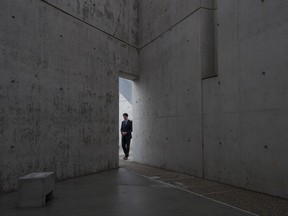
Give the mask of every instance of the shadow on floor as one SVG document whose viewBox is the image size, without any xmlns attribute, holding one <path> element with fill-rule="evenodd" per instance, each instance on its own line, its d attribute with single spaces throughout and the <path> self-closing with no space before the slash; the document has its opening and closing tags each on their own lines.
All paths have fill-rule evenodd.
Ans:
<svg viewBox="0 0 288 216">
<path fill-rule="evenodd" d="M 137 163 L 131 160 L 125 161 L 120 159 L 120 167 L 121 167 L 136 173 L 158 181 L 167 183 L 187 191 L 198 194 L 205 197 L 222 202 L 235 207 L 251 212 L 260 216 L 288 216 L 288 201 L 267 195 L 255 192 L 249 191 L 239 188 L 191 176 L 154 167 Z"/>
<path fill-rule="evenodd" d="M 132 215 L 143 216 L 218 216 L 250 216 L 251 214 L 242 211 L 179 189 L 173 186 L 138 175 L 124 168 L 104 172 L 92 175 L 72 179 L 56 183 L 56 187 L 54 192 L 55 198 L 44 207 L 40 208 L 33 208 L 17 209 L 16 206 L 17 193 L 4 194 L 0 195 L 0 208 L 1 216 L 68 216 L 93 216 L 97 215 L 104 216 L 128 216 Z"/>
</svg>

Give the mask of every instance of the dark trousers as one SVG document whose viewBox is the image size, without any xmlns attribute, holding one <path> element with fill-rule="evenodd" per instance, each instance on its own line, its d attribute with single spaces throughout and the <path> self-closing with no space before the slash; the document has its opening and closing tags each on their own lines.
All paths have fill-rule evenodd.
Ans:
<svg viewBox="0 0 288 216">
<path fill-rule="evenodd" d="M 129 155 L 130 148 L 130 144 L 131 138 L 126 136 L 122 136 L 122 146 L 125 156 L 128 157 Z"/>
</svg>

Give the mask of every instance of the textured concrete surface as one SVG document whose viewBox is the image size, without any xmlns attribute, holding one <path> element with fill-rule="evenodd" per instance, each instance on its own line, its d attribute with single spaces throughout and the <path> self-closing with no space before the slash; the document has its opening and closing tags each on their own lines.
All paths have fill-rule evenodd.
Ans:
<svg viewBox="0 0 288 216">
<path fill-rule="evenodd" d="M 1 9 L 0 18 L 0 112 L 0 193 L 15 190 L 17 177 L 35 171 L 54 171 L 59 180 L 118 167 L 118 76 L 135 80 L 134 115 L 134 141 L 133 158 L 140 162 L 277 196 L 288 198 L 287 131 L 288 127 L 287 90 L 287 69 L 288 25 L 287 20 L 288 0 L 217 0 L 163 0 L 159 1 L 139 0 L 80 0 L 66 1 L 44 0 L 0 0 Z"/>
<path fill-rule="evenodd" d="M 128 216 L 132 215 L 149 216 L 186 216 L 190 215 L 205 216 L 246 216 L 253 215 L 242 211 L 179 189 L 175 187 L 150 179 L 135 174 L 125 169 L 108 171 L 88 176 L 73 179 L 57 183 L 55 193 L 55 199 L 49 202 L 45 208 L 17 209 L 15 205 L 15 193 L 11 193 L 6 195 L 0 195 L 0 207 L 1 215 L 10 216 L 14 216 L 18 215 L 25 216 L 42 216 L 51 215 L 68 216 L 66 215 L 77 216 L 81 215 L 86 216 L 98 215 L 109 216 Z"/>
<path fill-rule="evenodd" d="M 163 22 L 171 28 L 162 34 L 160 30 L 156 33 L 160 37 L 154 36 L 149 44 L 140 50 L 139 68 L 141 76 L 140 79 L 134 82 L 134 99 L 133 103 L 134 109 L 134 139 L 135 147 L 133 156 L 135 161 L 182 172 L 192 174 L 199 177 L 203 177 L 202 118 L 202 68 L 211 60 L 203 61 L 205 51 L 211 46 L 203 41 L 203 34 L 210 34 L 208 30 L 210 26 L 208 17 L 214 14 L 214 10 L 201 8 L 200 1 L 189 1 L 189 4 L 194 4 L 191 8 L 187 5 L 188 1 L 173 1 L 176 5 L 173 6 L 174 10 L 170 17 L 174 17 L 173 13 L 185 11 L 190 8 L 188 17 L 179 20 L 176 25 L 169 23 L 169 19 L 161 20 L 154 20 L 155 25 Z M 154 10 L 159 10 L 164 8 L 151 4 L 148 9 L 142 12 L 143 19 Z M 208 71 L 211 66 L 206 65 Z M 205 28 L 201 25 L 207 24 Z M 158 14 L 160 19 L 162 14 Z M 153 31 L 153 26 L 151 26 L 151 31 Z M 205 50 L 203 47 L 205 43 Z"/>
<path fill-rule="evenodd" d="M 245 190 L 237 187 L 233 187 L 228 185 L 195 177 L 177 172 L 170 171 L 158 168 L 137 163 L 130 159 L 128 161 L 120 160 L 120 166 L 133 172 L 138 174 L 143 175 L 151 179 L 170 184 L 174 186 L 200 195 L 218 201 L 222 202 L 227 204 L 253 213 L 260 216 L 288 216 L 288 200 L 281 199 L 263 194 L 255 192 Z"/>
<path fill-rule="evenodd" d="M 284 0 L 268 1 L 247 1 L 226 0 L 218 2 L 217 11 L 218 27 L 218 71 L 220 75 L 216 78 L 203 80 L 203 99 L 204 125 L 203 129 L 204 145 L 205 177 L 213 180 L 283 197 L 288 198 L 288 162 L 287 157 L 288 147 L 287 143 L 288 137 L 287 131 L 288 127 L 287 85 L 288 79 L 287 73 L 288 37 L 288 24 L 287 20 L 288 2 Z"/>
<path fill-rule="evenodd" d="M 214 0 L 178 0 L 164 0 L 158 1 L 148 0 L 144 0 L 139 2 L 139 47 L 142 48 L 146 46 L 161 35 L 167 31 L 170 31 L 172 27 L 176 25 L 181 21 L 202 8 L 214 9 Z"/>
<path fill-rule="evenodd" d="M 138 73 L 138 51 L 134 47 L 119 39 L 99 28 L 104 26 L 108 14 L 115 17 L 124 12 L 126 19 L 137 14 L 127 11 L 127 6 L 115 4 L 108 8 L 108 1 L 97 1 L 102 6 L 97 9 L 97 14 L 106 14 L 99 18 L 102 24 L 98 26 L 94 26 L 81 16 L 77 14 L 78 10 L 72 15 L 67 8 L 72 8 L 76 1 L 58 1 L 58 3 L 68 6 L 59 9 L 53 5 L 56 1 L 49 1 L 51 4 L 37 0 L 0 0 L 1 9 L 0 18 L 0 76 L 0 141 L 1 145 L 0 158 L 0 193 L 15 190 L 17 178 L 32 172 L 43 171 L 54 171 L 58 180 L 87 174 L 118 167 L 118 99 L 119 95 L 118 84 L 119 73 L 123 72 L 133 74 Z M 85 12 L 85 2 L 81 1 L 79 13 Z M 133 9 L 133 0 L 126 3 Z M 129 33 L 125 32 L 122 39 L 126 38 Z M 121 34 L 120 27 L 117 36 Z"/>
<path fill-rule="evenodd" d="M 38 172 L 36 173 L 31 173 L 25 176 L 18 178 L 17 206 L 20 207 L 38 207 L 45 206 L 46 204 L 47 199 L 50 195 L 52 199 L 54 189 L 55 187 L 55 173 L 53 172 Z"/>
<path fill-rule="evenodd" d="M 281 197 L 288 198 L 288 163 L 286 154 L 288 150 L 288 133 L 287 84 L 288 24 L 287 19 L 288 1 L 284 0 L 269 1 L 229 0 L 206 1 L 204 7 L 201 1 L 147 1 L 140 2 L 139 13 L 139 36 L 140 46 L 139 67 L 140 79 L 135 82 L 134 115 L 134 160 L 139 162 L 188 174 Z"/>
<path fill-rule="evenodd" d="M 136 47 L 138 46 L 138 6 L 139 8 L 138 0 L 97 0 L 71 0 L 67 1 L 49 0 L 41 0 L 48 3 L 49 3 L 74 16 L 114 36 L 127 43 Z"/>
</svg>

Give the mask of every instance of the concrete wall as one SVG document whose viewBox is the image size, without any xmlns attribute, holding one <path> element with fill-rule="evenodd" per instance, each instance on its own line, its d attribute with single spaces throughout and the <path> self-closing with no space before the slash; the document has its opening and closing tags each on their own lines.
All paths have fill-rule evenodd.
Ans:
<svg viewBox="0 0 288 216">
<path fill-rule="evenodd" d="M 56 7 L 82 20 L 87 23 L 92 25 L 97 28 L 129 44 L 136 47 L 138 46 L 138 0 L 103 0 L 71 0 L 67 1 L 51 0 L 42 0 L 51 4 Z"/>
<path fill-rule="evenodd" d="M 288 89 L 287 85 L 288 77 L 287 73 L 288 63 L 287 59 L 288 45 L 288 2 L 284 0 L 269 1 L 239 0 L 218 0 L 214 6 L 212 1 L 147 1 L 141 1 L 139 18 L 140 28 L 140 79 L 134 83 L 134 146 L 133 157 L 136 161 L 172 170 L 179 171 L 241 187 L 282 197 L 288 198 L 288 163 L 286 154 L 288 150 L 287 140 L 288 120 L 287 99 Z"/>
<path fill-rule="evenodd" d="M 110 17 L 119 17 L 119 13 L 128 18 L 137 16 L 137 10 L 130 11 L 135 7 L 135 2 L 131 1 L 117 5 L 109 1 L 78 1 L 77 10 L 75 10 L 76 1 L 53 1 L 25 0 L 0 0 L 1 9 L 0 18 L 0 76 L 0 148 L 0 193 L 16 189 L 16 178 L 34 171 L 55 171 L 58 179 L 63 179 L 92 173 L 118 167 L 118 109 L 119 103 L 118 78 L 121 71 L 132 75 L 138 73 L 138 51 L 133 46 L 137 42 L 133 31 L 137 31 L 134 26 L 129 33 L 125 31 L 130 28 L 130 24 L 123 24 L 112 35 L 110 29 L 105 29 L 106 23 L 111 22 Z M 95 2 L 96 12 L 98 20 L 86 13 L 86 5 Z"/>
<path fill-rule="evenodd" d="M 118 167 L 118 76 L 131 79 L 141 78 L 134 81 L 133 122 L 134 129 L 133 144 L 133 157 L 136 161 L 278 196 L 288 198 L 287 131 L 288 127 L 287 90 L 288 4 L 287 0 L 192 0 L 143 0 L 139 1 L 113 0 L 60 1 L 52 0 L 0 0 L 1 9 L 0 18 L 0 111 L 0 192 L 15 190 L 17 177 L 33 171 L 55 171 L 59 180 Z"/>
<path fill-rule="evenodd" d="M 207 1 L 142 1 L 140 4 L 140 12 L 139 16 L 140 28 L 140 56 L 139 63 L 140 79 L 134 82 L 134 93 L 135 97 L 133 102 L 134 118 L 134 148 L 133 157 L 136 161 L 186 173 L 201 177 L 203 176 L 202 126 L 202 84 L 201 82 L 203 65 L 202 62 L 202 56 L 211 50 L 202 48 L 205 41 L 201 36 L 208 34 L 207 28 L 203 28 L 203 24 L 210 24 L 205 22 L 208 14 L 214 15 L 212 0 L 209 5 Z M 204 8 L 203 3 L 211 8 Z"/>
<path fill-rule="evenodd" d="M 288 2 L 284 0 L 268 1 L 232 0 L 219 0 L 217 12 L 218 22 L 218 66 L 219 77 L 203 81 L 204 117 L 204 129 L 205 177 L 211 179 L 274 195 L 288 198 L 288 161 L 287 157 L 288 147 L 287 143 L 288 137 L 287 131 L 288 127 L 288 85 L 287 61 L 288 51 Z"/>
</svg>

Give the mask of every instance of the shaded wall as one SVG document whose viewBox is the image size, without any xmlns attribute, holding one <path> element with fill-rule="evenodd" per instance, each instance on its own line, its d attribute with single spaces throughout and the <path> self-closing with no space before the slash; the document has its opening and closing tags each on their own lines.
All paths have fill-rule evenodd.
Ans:
<svg viewBox="0 0 288 216">
<path fill-rule="evenodd" d="M 204 116 L 205 176 L 210 179 L 274 195 L 288 198 L 288 162 L 286 154 L 288 150 L 287 140 L 288 118 L 288 94 L 288 75 L 287 70 L 288 62 L 287 58 L 288 50 L 288 2 L 284 0 L 268 1 L 240 1 L 220 0 L 218 4 L 217 14 L 218 18 L 218 67 L 219 76 L 214 79 L 208 79 L 203 81 Z"/>
<path fill-rule="evenodd" d="M 137 26 L 132 27 L 125 21 L 117 31 L 103 28 L 111 22 L 110 18 L 120 12 L 127 19 L 137 16 L 137 4 L 133 1 L 129 1 L 128 5 L 115 4 L 111 1 L 88 1 L 98 8 L 96 12 L 98 17 L 97 21 L 86 10 L 87 1 L 78 1 L 78 5 L 73 1 L 63 1 L 54 5 L 56 1 L 22 0 L 11 1 L 5 0 L 0 0 L 1 9 L 0 18 L 0 48 L 1 52 L 0 65 L 0 114 L 0 192 L 15 190 L 17 177 L 36 171 L 55 171 L 58 179 L 64 179 L 118 167 L 118 107 L 119 102 L 118 79 L 120 71 L 133 74 L 138 72 L 137 67 L 138 53 L 134 46 L 137 41 L 126 29 L 137 31 Z M 121 34 L 121 28 L 125 29 L 125 34 Z"/>
<path fill-rule="evenodd" d="M 288 166 L 286 154 L 288 148 L 286 144 L 288 124 L 287 99 L 287 57 L 288 29 L 287 16 L 288 2 L 283 0 L 272 1 L 232 0 L 206 1 L 148 1 L 141 1 L 139 18 L 140 28 L 140 80 L 135 82 L 134 115 L 134 146 L 133 157 L 136 161 L 209 179 L 253 190 L 287 198 Z"/>
<path fill-rule="evenodd" d="M 133 159 L 140 162 L 158 166 L 164 168 L 179 171 L 201 177 L 203 176 L 202 116 L 202 85 L 201 81 L 203 72 L 210 69 L 206 65 L 214 65 L 214 58 L 210 62 L 201 57 L 212 52 L 214 57 L 214 49 L 202 49 L 206 47 L 203 35 L 207 36 L 214 27 L 213 23 L 210 30 L 206 17 L 214 14 L 214 6 L 212 1 L 147 1 L 140 2 L 140 13 L 139 17 L 140 29 L 140 57 L 139 61 L 140 79 L 134 82 L 134 93 L 135 97 L 133 102 L 134 118 L 134 146 Z M 212 32 L 210 40 L 214 40 L 214 32 Z"/>
</svg>

